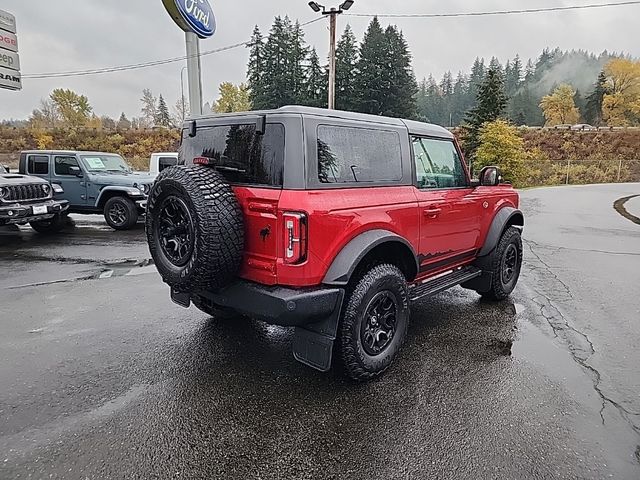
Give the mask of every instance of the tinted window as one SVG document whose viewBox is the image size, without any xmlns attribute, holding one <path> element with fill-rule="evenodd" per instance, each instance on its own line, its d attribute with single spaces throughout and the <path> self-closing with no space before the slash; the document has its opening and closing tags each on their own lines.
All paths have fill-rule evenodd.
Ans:
<svg viewBox="0 0 640 480">
<path fill-rule="evenodd" d="M 466 175 L 462 166 L 461 159 L 453 142 L 448 140 L 442 140 L 422 138 L 413 138 L 413 147 L 416 166 L 416 172 L 418 188 L 424 189 L 433 188 L 453 188 L 464 187 L 468 185 Z"/>
<path fill-rule="evenodd" d="M 273 186 L 283 186 L 283 177 L 285 138 L 285 130 L 283 124 L 267 124 L 264 135 L 257 134 L 255 124 L 247 125 L 219 126 L 215 127 L 198 129 L 196 136 L 192 138 L 188 136 L 188 132 L 184 131 L 180 155 L 180 163 L 190 164 L 195 157 L 205 157 L 211 159 L 216 168 L 230 183 Z"/>
<path fill-rule="evenodd" d="M 359 183 L 396 181 L 402 178 L 401 149 L 399 136 L 396 132 L 369 129 L 331 126 L 319 126 L 318 131 L 318 178 L 321 183 Z"/>
<path fill-rule="evenodd" d="M 72 156 L 58 156 L 54 158 L 54 171 L 56 175 L 73 175 L 69 171 L 69 167 L 79 167 L 79 164 L 77 158 Z"/>
<path fill-rule="evenodd" d="M 49 156 L 32 155 L 28 157 L 28 172 L 32 174 L 45 175 L 49 173 Z"/>
<path fill-rule="evenodd" d="M 162 171 L 168 167 L 177 165 L 177 158 L 173 157 L 160 157 L 159 160 L 159 171 Z"/>
</svg>

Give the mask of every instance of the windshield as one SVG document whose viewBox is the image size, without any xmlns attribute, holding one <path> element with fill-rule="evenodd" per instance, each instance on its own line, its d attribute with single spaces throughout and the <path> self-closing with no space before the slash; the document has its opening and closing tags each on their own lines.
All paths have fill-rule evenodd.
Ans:
<svg viewBox="0 0 640 480">
<path fill-rule="evenodd" d="M 93 172 L 108 172 L 129 173 L 133 171 L 127 164 L 123 158 L 118 155 L 99 155 L 85 155 L 81 157 L 83 164 L 88 171 Z"/>
</svg>

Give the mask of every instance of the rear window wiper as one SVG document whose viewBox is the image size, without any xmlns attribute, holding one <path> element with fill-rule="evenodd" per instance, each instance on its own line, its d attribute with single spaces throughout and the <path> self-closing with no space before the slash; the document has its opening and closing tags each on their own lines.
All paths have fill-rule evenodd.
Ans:
<svg viewBox="0 0 640 480">
<path fill-rule="evenodd" d="M 245 169 L 241 169 L 232 167 L 222 166 L 215 166 L 216 169 L 234 172 L 241 173 L 245 173 L 248 171 Z"/>
</svg>

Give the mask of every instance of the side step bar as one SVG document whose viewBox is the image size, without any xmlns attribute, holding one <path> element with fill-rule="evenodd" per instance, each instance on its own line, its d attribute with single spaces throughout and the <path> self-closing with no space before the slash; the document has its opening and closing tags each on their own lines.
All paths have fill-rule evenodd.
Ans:
<svg viewBox="0 0 640 480">
<path fill-rule="evenodd" d="M 480 276 L 483 271 L 473 266 L 467 266 L 452 271 L 414 285 L 410 287 L 409 294 L 410 300 L 413 301 L 439 293 L 452 287 L 466 282 Z"/>
</svg>

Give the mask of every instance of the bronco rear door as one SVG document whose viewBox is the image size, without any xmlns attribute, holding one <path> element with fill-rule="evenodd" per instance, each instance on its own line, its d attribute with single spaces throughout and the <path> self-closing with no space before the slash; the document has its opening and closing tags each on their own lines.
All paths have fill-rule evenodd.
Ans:
<svg viewBox="0 0 640 480">
<path fill-rule="evenodd" d="M 267 123 L 261 127 L 258 116 L 240 116 L 235 117 L 215 119 L 197 128 L 195 137 L 189 137 L 189 129 L 184 130 L 179 163 L 188 165 L 201 156 L 206 158 L 210 166 L 216 170 L 231 184 L 243 211 L 245 230 L 245 252 L 240 277 L 265 284 L 276 284 L 278 247 L 281 220 L 278 213 L 278 204 L 283 186 L 285 143 L 285 126 L 280 123 Z"/>
</svg>

